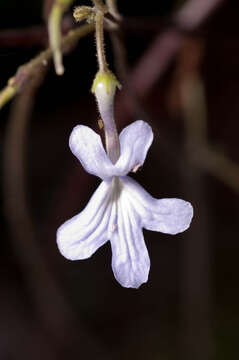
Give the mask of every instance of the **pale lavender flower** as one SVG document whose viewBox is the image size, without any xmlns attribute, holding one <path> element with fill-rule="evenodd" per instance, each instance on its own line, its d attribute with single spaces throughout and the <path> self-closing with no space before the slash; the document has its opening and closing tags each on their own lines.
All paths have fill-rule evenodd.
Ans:
<svg viewBox="0 0 239 360">
<path fill-rule="evenodd" d="M 184 231 L 189 227 L 193 214 L 193 209 L 190 203 L 183 200 L 174 198 L 168 199 L 155 199 L 148 193 L 135 181 L 126 175 L 132 170 L 143 165 L 149 148 L 153 139 L 152 128 L 145 122 L 139 120 L 126 127 L 119 136 L 120 144 L 120 156 L 116 163 L 112 163 L 104 149 L 100 136 L 88 127 L 81 125 L 75 127 L 72 132 L 69 143 L 72 152 L 80 161 L 85 170 L 89 173 L 98 176 L 103 180 L 91 198 L 84 210 L 63 224 L 57 231 L 57 244 L 62 255 L 71 260 L 79 260 L 88 258 L 101 246 L 109 240 L 112 248 L 112 267 L 116 280 L 124 287 L 138 288 L 141 284 L 147 282 L 150 265 L 150 261 L 143 235 L 142 228 L 169 234 L 176 234 Z"/>
</svg>

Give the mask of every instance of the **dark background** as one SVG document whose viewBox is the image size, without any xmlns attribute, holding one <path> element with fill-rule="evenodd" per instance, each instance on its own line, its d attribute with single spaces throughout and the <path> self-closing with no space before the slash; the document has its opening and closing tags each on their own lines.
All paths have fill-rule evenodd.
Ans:
<svg viewBox="0 0 239 360">
<path fill-rule="evenodd" d="M 25 121 L 22 117 L 20 97 L 3 108 L 0 115 L 1 166 L 1 213 L 0 314 L 0 359 L 124 359 L 177 360 L 236 359 L 239 355 L 238 345 L 239 299 L 238 281 L 239 269 L 238 233 L 239 151 L 238 145 L 239 91 L 239 46 L 238 5 L 236 1 L 224 2 L 191 31 L 173 22 L 175 11 L 186 3 L 180 1 L 145 2 L 119 0 L 119 9 L 125 18 L 122 25 L 128 64 L 127 76 L 118 74 L 124 87 L 117 99 L 116 116 L 118 129 L 141 117 L 152 125 L 155 137 L 143 169 L 132 176 L 155 197 L 179 197 L 193 203 L 195 214 L 190 229 L 184 233 L 174 236 L 145 231 L 144 235 L 151 259 L 151 269 L 148 283 L 137 290 L 121 288 L 112 275 L 110 244 L 105 244 L 90 260 L 71 262 L 62 257 L 56 248 L 55 235 L 57 227 L 82 209 L 99 183 L 98 179 L 86 173 L 68 149 L 68 139 L 73 126 L 80 123 L 97 129 L 98 115 L 90 87 L 97 70 L 93 35 L 89 35 L 64 57 L 65 75 L 57 78 L 51 64 Z M 2 89 L 20 65 L 27 62 L 44 48 L 46 37 L 42 15 L 43 1 L 0 1 L 0 85 Z M 173 40 L 179 33 L 182 39 L 175 54 L 161 71 L 162 53 L 169 52 L 169 41 L 151 61 L 158 69 L 147 90 L 141 87 L 149 73 L 146 66 L 136 79 L 135 74 L 141 60 L 159 37 L 169 30 L 173 29 Z M 107 34 L 106 47 L 110 66 L 116 70 L 110 40 Z M 36 28 L 40 31 L 40 38 L 33 35 Z M 32 94 L 27 93 L 30 105 Z"/>
</svg>

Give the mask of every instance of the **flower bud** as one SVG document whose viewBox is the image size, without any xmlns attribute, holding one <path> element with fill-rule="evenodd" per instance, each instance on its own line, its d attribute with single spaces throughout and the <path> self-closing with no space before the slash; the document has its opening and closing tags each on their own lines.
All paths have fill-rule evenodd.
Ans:
<svg viewBox="0 0 239 360">
<path fill-rule="evenodd" d="M 73 16 L 76 22 L 79 22 L 85 19 L 87 19 L 87 20 L 89 23 L 93 21 L 95 16 L 95 12 L 94 11 L 91 7 L 87 6 L 78 6 L 74 9 Z"/>
</svg>

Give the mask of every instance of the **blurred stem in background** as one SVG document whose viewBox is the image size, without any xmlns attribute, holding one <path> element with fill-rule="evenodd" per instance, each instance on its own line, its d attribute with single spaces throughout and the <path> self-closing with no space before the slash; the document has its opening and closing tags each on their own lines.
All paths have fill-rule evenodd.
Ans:
<svg viewBox="0 0 239 360">
<path fill-rule="evenodd" d="M 118 10 L 117 1 L 118 0 L 106 0 L 106 4 L 110 13 L 112 14 L 115 19 L 120 20 L 121 20 L 121 16 Z"/>
<path fill-rule="evenodd" d="M 185 144 L 181 171 L 183 188 L 186 197 L 192 201 L 195 207 L 194 232 L 185 234 L 185 241 L 182 248 L 181 269 L 181 331 L 182 337 L 181 342 L 181 359 L 188 360 L 194 359 L 199 360 L 203 359 L 208 360 L 213 359 L 212 317 L 211 292 L 210 245 L 210 228 L 205 174 L 197 165 L 194 161 L 195 157 L 194 153 L 200 156 L 196 151 L 207 146 L 207 110 L 204 86 L 200 73 L 204 50 L 203 42 L 196 38 L 188 38 L 179 54 L 179 59 L 174 76 L 171 94 L 171 105 L 177 114 L 181 113 L 184 124 Z"/>
<path fill-rule="evenodd" d="M 55 281 L 49 271 L 48 267 L 39 247 L 35 232 L 35 227 L 31 217 L 31 210 L 29 209 L 27 196 L 26 159 L 26 154 L 29 123 L 34 104 L 35 93 L 42 82 L 47 68 L 43 68 L 34 78 L 29 81 L 28 85 L 16 99 L 13 104 L 8 123 L 5 140 L 4 175 L 5 213 L 9 224 L 9 228 L 12 232 L 11 237 L 18 261 L 28 288 L 29 296 L 33 298 L 33 302 L 40 321 L 44 324 L 44 327 L 57 336 L 61 327 L 65 321 L 66 307 L 63 295 L 57 286 Z M 55 302 L 49 302 L 49 298 L 55 299 Z"/>
<path fill-rule="evenodd" d="M 48 27 L 50 47 L 51 47 L 53 53 L 53 57 L 55 68 L 56 74 L 59 75 L 63 75 L 64 71 L 64 67 L 62 61 L 61 36 L 62 20 L 62 18 L 64 13 L 69 7 L 73 1 L 74 0 L 55 0 L 50 11 L 48 22 Z"/>
</svg>

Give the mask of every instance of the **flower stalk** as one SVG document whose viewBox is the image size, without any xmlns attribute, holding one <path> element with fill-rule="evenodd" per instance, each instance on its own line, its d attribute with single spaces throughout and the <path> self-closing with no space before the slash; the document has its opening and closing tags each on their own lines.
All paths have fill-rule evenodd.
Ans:
<svg viewBox="0 0 239 360">
<path fill-rule="evenodd" d="M 96 76 L 92 88 L 92 92 L 95 94 L 100 114 L 104 125 L 105 139 L 106 150 L 109 157 L 112 163 L 115 164 L 120 156 L 120 147 L 119 138 L 114 118 L 114 98 L 117 86 L 120 89 L 120 85 L 112 72 L 108 71 L 105 73 L 99 71 Z"/>
<path fill-rule="evenodd" d="M 104 13 L 100 10 L 99 9 L 96 13 L 95 20 L 95 29 L 96 29 L 95 33 L 96 41 L 97 57 L 99 69 L 99 71 L 104 73 L 108 71 L 108 65 L 106 59 L 104 45 Z"/>
<path fill-rule="evenodd" d="M 105 141 L 106 150 L 110 160 L 114 165 L 120 157 L 120 143 L 114 117 L 114 98 L 116 89 L 121 87 L 113 73 L 109 70 L 105 55 L 104 42 L 104 15 L 108 10 L 101 1 L 101 0 L 94 1 L 96 14 L 95 17 L 95 33 L 97 56 L 99 70 L 93 82 L 92 91 L 95 94 L 100 114 L 104 125 Z"/>
</svg>

